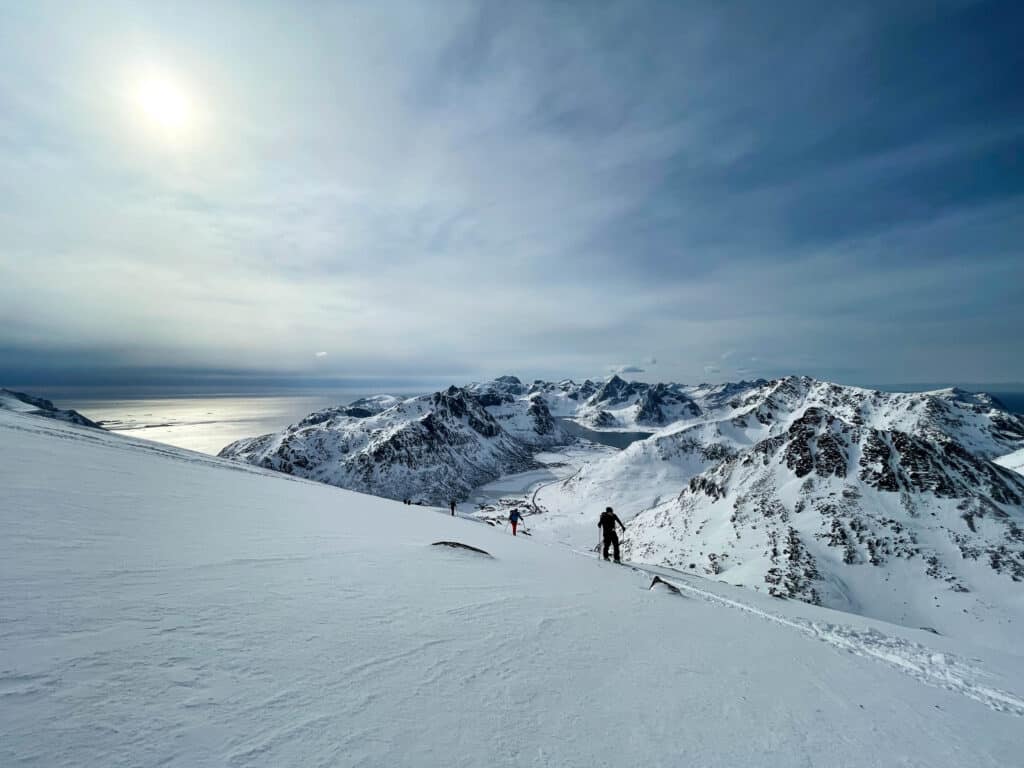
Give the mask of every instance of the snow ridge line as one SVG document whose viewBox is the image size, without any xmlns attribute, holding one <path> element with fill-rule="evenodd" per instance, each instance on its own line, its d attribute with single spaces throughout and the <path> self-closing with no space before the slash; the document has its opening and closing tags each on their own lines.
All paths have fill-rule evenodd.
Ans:
<svg viewBox="0 0 1024 768">
<path fill-rule="evenodd" d="M 855 655 L 876 659 L 897 668 L 920 682 L 954 692 L 979 702 L 994 710 L 1024 717 L 1024 699 L 1013 694 L 984 684 L 980 681 L 989 674 L 951 654 L 937 652 L 917 643 L 887 635 L 873 628 L 861 630 L 842 625 L 786 618 L 722 596 L 673 580 L 637 565 L 629 563 L 636 570 L 659 576 L 678 588 L 706 600 L 750 613 L 772 622 L 786 626 Z"/>
</svg>

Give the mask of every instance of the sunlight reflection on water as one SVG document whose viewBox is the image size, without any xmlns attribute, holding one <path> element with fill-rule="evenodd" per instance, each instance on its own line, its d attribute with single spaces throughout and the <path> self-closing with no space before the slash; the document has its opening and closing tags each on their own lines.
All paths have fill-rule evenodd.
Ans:
<svg viewBox="0 0 1024 768">
<path fill-rule="evenodd" d="M 241 438 L 256 436 L 279 430 L 300 420 L 311 412 L 327 407 L 346 404 L 369 394 L 365 392 L 346 392 L 335 395 L 183 397 L 135 399 L 80 400 L 61 407 L 71 407 L 113 431 L 214 455 L 230 443 Z"/>
</svg>

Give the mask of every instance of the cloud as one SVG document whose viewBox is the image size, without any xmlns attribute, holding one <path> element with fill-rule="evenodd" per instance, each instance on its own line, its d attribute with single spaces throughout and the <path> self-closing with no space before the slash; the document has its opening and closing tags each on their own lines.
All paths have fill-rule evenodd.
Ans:
<svg viewBox="0 0 1024 768">
<path fill-rule="evenodd" d="M 337 372 L 483 374 L 582 376 L 607 364 L 659 351 L 659 377 L 687 381 L 759 354 L 773 369 L 878 382 L 916 378 L 1023 379 L 1024 356 L 1004 353 L 1020 344 L 1004 308 L 1024 305 L 1024 263 L 1019 254 L 1024 176 L 1012 170 L 1024 147 L 1017 103 L 1017 24 L 1001 22 L 981 6 L 821 9 L 783 5 L 737 11 L 725 4 L 664 4 L 638 15 L 627 5 L 604 5 L 584 17 L 557 4 L 413 4 L 383 1 L 371 4 L 263 4 L 243 11 L 225 4 L 90 8 L 72 15 L 53 5 L 6 17 L 0 28 L 0 101 L 9 105 L 0 150 L 0 344 L 29 360 L 85 351 L 112 370 L 168 364 L 190 372 L 221 367 L 312 375 Z M 194 88 L 203 111 L 204 139 L 181 153 L 153 147 L 123 118 L 114 84 L 153 52 Z M 887 62 L 884 83 L 867 60 Z M 909 45 L 904 30 L 928 20 Z M 763 88 L 765 70 L 779 87 Z"/>
<path fill-rule="evenodd" d="M 624 366 L 612 367 L 610 370 L 617 374 L 638 373 L 644 373 L 646 369 L 635 365 L 622 365 Z"/>
<path fill-rule="evenodd" d="M 706 375 L 717 374 L 721 372 L 720 368 L 714 365 L 704 365 L 703 370 Z"/>
<path fill-rule="evenodd" d="M 320 351 L 315 353 L 315 357 L 318 358 L 322 358 L 326 357 L 328 353 L 325 351 Z"/>
</svg>

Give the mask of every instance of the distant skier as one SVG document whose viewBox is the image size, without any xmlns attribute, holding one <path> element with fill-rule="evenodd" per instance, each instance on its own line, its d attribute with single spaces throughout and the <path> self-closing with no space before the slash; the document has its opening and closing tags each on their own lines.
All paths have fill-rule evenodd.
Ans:
<svg viewBox="0 0 1024 768">
<path fill-rule="evenodd" d="M 603 539 L 603 559 L 609 560 L 609 548 L 614 547 L 614 561 L 620 564 L 620 544 L 615 525 L 617 524 L 625 531 L 625 526 L 622 522 L 614 513 L 611 507 L 607 507 L 604 513 L 602 513 L 599 519 L 598 526 L 602 529 Z"/>
<path fill-rule="evenodd" d="M 451 516 L 455 516 L 456 505 L 456 501 L 455 500 L 451 500 L 450 502 L 450 506 Z"/>
<path fill-rule="evenodd" d="M 512 509 L 509 516 L 509 521 L 511 524 L 512 532 L 513 536 L 516 536 L 517 528 L 518 524 L 522 518 L 522 517 L 518 509 Z"/>
</svg>

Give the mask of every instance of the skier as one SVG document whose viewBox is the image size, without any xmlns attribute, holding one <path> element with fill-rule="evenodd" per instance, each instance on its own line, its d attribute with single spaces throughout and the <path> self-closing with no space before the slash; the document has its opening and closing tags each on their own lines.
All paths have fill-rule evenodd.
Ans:
<svg viewBox="0 0 1024 768">
<path fill-rule="evenodd" d="M 513 536 L 516 536 L 517 526 L 521 519 L 521 515 L 518 509 L 512 509 L 509 516 L 509 521 L 511 524 Z"/>
<path fill-rule="evenodd" d="M 456 501 L 451 499 L 450 504 L 451 516 L 455 516 L 456 505 Z"/>
<path fill-rule="evenodd" d="M 609 560 L 609 548 L 614 547 L 614 561 L 620 564 L 620 548 L 619 539 L 615 527 L 617 523 L 625 533 L 625 526 L 621 521 L 614 513 L 611 507 L 606 507 L 606 511 L 600 515 L 598 526 L 602 529 L 603 539 L 603 559 Z"/>
</svg>

